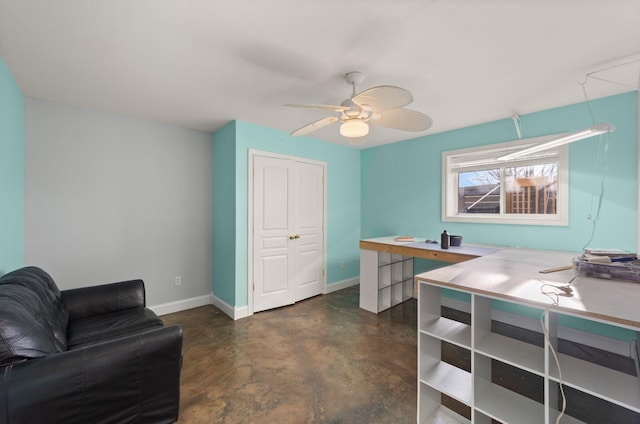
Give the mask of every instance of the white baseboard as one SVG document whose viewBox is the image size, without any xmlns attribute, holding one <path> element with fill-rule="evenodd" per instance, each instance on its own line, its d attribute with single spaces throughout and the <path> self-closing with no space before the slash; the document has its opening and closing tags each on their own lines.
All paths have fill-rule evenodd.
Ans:
<svg viewBox="0 0 640 424">
<path fill-rule="evenodd" d="M 150 309 L 160 316 L 185 310 L 207 305 L 211 304 L 211 299 L 210 295 L 204 295 L 197 297 L 175 301 L 158 305 L 149 306 L 149 310 Z"/>
<path fill-rule="evenodd" d="M 211 304 L 218 308 L 227 315 L 234 320 L 237 320 L 249 316 L 248 311 L 248 306 L 235 307 L 230 305 L 212 293 L 211 296 Z"/>
<path fill-rule="evenodd" d="M 635 358 L 634 351 L 634 343 L 630 343 L 625 341 L 611 338 L 567 327 L 559 327 L 557 336 L 561 339 L 571 341 L 627 357 Z M 496 321 L 533 331 L 540 333 L 542 332 L 541 323 L 537 320 L 519 315 L 492 309 L 492 319 Z M 457 310 L 465 312 L 470 312 L 470 303 L 449 298 L 442 297 L 442 305 Z"/>
<path fill-rule="evenodd" d="M 234 307 L 212 294 L 211 295 L 211 304 L 217 307 L 232 319 L 237 320 L 250 316 L 248 306 Z M 323 294 L 326 294 L 360 284 L 357 276 L 356 278 L 349 279 L 326 285 Z"/>
<path fill-rule="evenodd" d="M 248 310 L 248 306 L 244 306 L 240 307 L 235 307 L 234 310 L 234 315 L 232 318 L 235 320 L 241 319 L 249 316 Z"/>
<path fill-rule="evenodd" d="M 327 294 L 333 292 L 347 288 L 352 286 L 359 285 L 360 281 L 359 276 L 354 278 L 348 279 L 337 282 L 331 284 L 327 284 L 323 294 Z"/>
</svg>

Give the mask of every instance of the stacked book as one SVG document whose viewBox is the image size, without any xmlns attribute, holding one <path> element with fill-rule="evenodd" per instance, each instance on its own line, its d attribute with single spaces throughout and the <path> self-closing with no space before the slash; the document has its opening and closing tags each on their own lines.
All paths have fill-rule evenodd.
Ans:
<svg viewBox="0 0 640 424">
<path fill-rule="evenodd" d="M 590 248 L 585 250 L 582 256 L 573 260 L 574 269 L 576 273 L 583 276 L 619 280 L 640 283 L 640 260 L 638 260 L 636 253 L 614 249 L 596 249 Z"/>
</svg>

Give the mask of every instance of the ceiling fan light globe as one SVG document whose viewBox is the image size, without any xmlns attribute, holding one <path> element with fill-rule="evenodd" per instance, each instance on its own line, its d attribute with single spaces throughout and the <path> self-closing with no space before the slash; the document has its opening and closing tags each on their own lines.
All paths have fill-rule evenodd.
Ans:
<svg viewBox="0 0 640 424">
<path fill-rule="evenodd" d="M 348 121 L 341 124 L 340 129 L 340 134 L 345 137 L 352 138 L 362 137 L 366 136 L 369 132 L 369 127 L 367 123 L 362 121 Z"/>
</svg>

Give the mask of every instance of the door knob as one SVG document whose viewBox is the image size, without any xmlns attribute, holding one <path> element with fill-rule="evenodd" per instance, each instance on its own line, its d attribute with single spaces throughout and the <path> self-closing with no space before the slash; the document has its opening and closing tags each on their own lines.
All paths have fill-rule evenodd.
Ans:
<svg viewBox="0 0 640 424">
<path fill-rule="evenodd" d="M 295 239 L 299 239 L 300 237 L 300 235 L 299 234 L 295 234 Z"/>
<path fill-rule="evenodd" d="M 296 238 L 296 235 L 294 234 L 290 235 L 289 234 L 289 239 L 293 240 L 294 239 Z"/>
</svg>

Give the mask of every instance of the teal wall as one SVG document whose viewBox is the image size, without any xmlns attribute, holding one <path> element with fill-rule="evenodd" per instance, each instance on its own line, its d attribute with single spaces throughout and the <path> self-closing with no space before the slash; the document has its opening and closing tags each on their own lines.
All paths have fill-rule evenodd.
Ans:
<svg viewBox="0 0 640 424">
<path fill-rule="evenodd" d="M 552 250 L 581 251 L 591 238 L 594 220 L 587 219 L 590 213 L 595 217 L 599 198 L 591 195 L 599 192 L 603 175 L 605 185 L 600 216 L 590 246 L 636 250 L 637 202 L 637 123 L 638 109 L 636 92 L 631 92 L 591 101 L 590 106 L 597 122 L 606 122 L 615 126 L 617 130 L 610 134 L 605 165 L 596 170 L 596 159 L 601 139 L 597 137 L 569 144 L 569 226 L 556 227 L 498 224 L 454 223 L 441 221 L 442 152 L 518 139 L 512 119 L 497 121 L 369 149 L 362 152 L 362 224 L 363 238 L 367 238 L 399 234 L 407 234 L 437 239 L 443 229 L 463 236 L 463 242 L 469 242 Z M 573 132 L 593 125 L 587 103 L 580 103 L 521 116 L 521 127 L 524 138 L 558 133 Z M 559 322 L 564 326 L 624 340 L 635 340 L 635 332 L 573 317 L 565 317 Z M 446 265 L 437 261 L 416 260 L 415 273 Z M 507 308 L 507 312 L 527 314 L 524 308 Z M 498 309 L 505 309 L 505 305 L 499 304 Z"/>
<path fill-rule="evenodd" d="M 515 128 L 511 118 L 484 124 L 368 149 L 362 151 L 362 229 L 364 238 L 401 234 L 408 234 L 436 239 L 444 228 L 450 233 L 462 235 L 464 242 L 572 251 L 580 251 L 590 239 L 594 221 L 586 219 L 590 212 L 595 216 L 598 198 L 592 198 L 592 192 L 599 192 L 602 173 L 595 172 L 599 136 L 569 145 L 569 226 L 562 227 L 441 222 L 441 156 L 443 151 L 465 148 L 517 139 Z M 637 138 L 637 96 L 632 92 L 592 101 L 591 106 L 597 122 L 608 122 L 616 127 L 616 131 L 610 134 L 602 209 L 591 246 L 636 250 L 637 180 L 636 142 Z M 576 131 L 592 125 L 587 105 L 581 103 L 521 116 L 521 127 L 524 138 L 550 134 Z"/>
<path fill-rule="evenodd" d="M 25 176 L 25 143 L 24 120 L 24 98 L 17 84 L 2 57 L 0 57 L 0 197 L 1 201 L 0 214 L 0 275 L 23 266 L 24 258 L 24 198 Z"/>
<path fill-rule="evenodd" d="M 213 134 L 214 152 L 214 241 L 213 291 L 216 296 L 233 306 L 239 307 L 248 305 L 247 281 L 248 275 L 247 225 L 248 221 L 248 149 L 264 151 L 326 162 L 327 166 L 327 261 L 326 276 L 328 285 L 357 277 L 359 273 L 360 205 L 360 151 L 350 147 L 324 142 L 307 137 L 292 137 L 286 133 L 243 122 L 236 121 Z M 230 175 L 229 166 L 234 166 L 234 176 Z M 232 178 L 222 183 L 215 179 Z M 216 170 L 220 162 L 225 170 Z M 339 267 L 342 260 L 345 264 L 344 270 Z M 233 151 L 227 149 L 233 144 Z M 233 237 L 226 240 L 226 235 Z"/>
<path fill-rule="evenodd" d="M 236 191 L 237 184 L 235 176 L 236 138 L 236 122 L 232 121 L 213 135 L 213 221 L 212 230 L 213 234 L 212 249 L 212 273 L 213 283 L 212 292 L 218 297 L 230 305 L 236 305 L 235 281 L 236 277 L 236 267 L 234 259 L 236 255 Z"/>
</svg>

